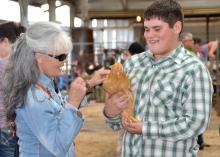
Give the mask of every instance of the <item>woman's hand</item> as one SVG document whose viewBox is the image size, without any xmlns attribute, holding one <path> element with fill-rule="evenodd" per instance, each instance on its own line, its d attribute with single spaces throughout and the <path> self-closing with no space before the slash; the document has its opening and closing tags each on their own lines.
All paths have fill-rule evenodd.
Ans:
<svg viewBox="0 0 220 157">
<path fill-rule="evenodd" d="M 81 77 L 77 77 L 71 84 L 70 86 L 68 98 L 68 102 L 73 105 L 77 108 L 79 108 L 79 106 L 86 93 L 86 87 L 85 82 Z"/>
<path fill-rule="evenodd" d="M 87 81 L 89 85 L 91 88 L 95 87 L 95 86 L 100 84 L 104 81 L 108 74 L 109 74 L 110 70 L 109 70 L 102 68 L 101 69 L 95 72 L 91 79 Z"/>
</svg>

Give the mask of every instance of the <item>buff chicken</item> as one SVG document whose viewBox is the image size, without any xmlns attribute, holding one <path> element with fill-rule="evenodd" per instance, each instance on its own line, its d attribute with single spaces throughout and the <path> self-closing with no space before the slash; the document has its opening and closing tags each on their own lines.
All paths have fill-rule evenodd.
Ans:
<svg viewBox="0 0 220 157">
<path fill-rule="evenodd" d="M 110 95 L 111 95 L 119 91 L 121 91 L 127 94 L 129 99 L 128 103 L 129 103 L 127 108 L 122 112 L 122 116 L 125 116 L 128 120 L 129 122 L 133 123 L 138 121 L 134 116 L 134 94 L 131 87 L 131 83 L 127 76 L 126 75 L 123 69 L 123 67 L 121 63 L 115 63 L 112 67 L 110 72 L 103 84 L 104 90 Z"/>
</svg>

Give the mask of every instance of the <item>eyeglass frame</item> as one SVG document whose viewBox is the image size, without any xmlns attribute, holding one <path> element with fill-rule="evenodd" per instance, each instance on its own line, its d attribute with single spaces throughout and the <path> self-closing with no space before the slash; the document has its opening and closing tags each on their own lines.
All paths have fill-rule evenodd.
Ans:
<svg viewBox="0 0 220 157">
<path fill-rule="evenodd" d="M 56 59 L 61 62 L 65 60 L 67 58 L 68 54 L 64 54 L 66 53 L 58 55 L 54 55 L 48 54 L 48 56 L 49 56 Z"/>
</svg>

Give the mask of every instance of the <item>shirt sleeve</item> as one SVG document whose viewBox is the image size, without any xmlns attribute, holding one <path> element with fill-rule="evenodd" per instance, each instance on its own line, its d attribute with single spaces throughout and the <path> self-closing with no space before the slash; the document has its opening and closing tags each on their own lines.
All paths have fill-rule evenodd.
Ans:
<svg viewBox="0 0 220 157">
<path fill-rule="evenodd" d="M 144 121 L 142 130 L 144 138 L 153 138 L 151 139 L 159 138 L 167 140 L 174 141 L 183 140 L 188 138 L 195 137 L 204 132 L 208 125 L 210 118 L 210 113 L 212 101 L 212 95 L 213 91 L 211 79 L 207 70 L 204 66 L 199 66 L 191 73 L 191 77 L 186 81 L 187 87 L 183 93 L 182 98 L 182 116 L 176 117 L 175 119 L 171 119 L 166 121 Z"/>
<path fill-rule="evenodd" d="M 79 108 L 86 107 L 88 106 L 89 102 L 88 101 L 88 97 L 86 95 L 81 102 Z M 67 102 L 68 98 L 68 95 L 64 97 L 64 101 Z"/>
<path fill-rule="evenodd" d="M 72 108 L 67 105 L 61 106 L 63 105 L 58 104 L 50 98 L 44 98 L 46 99 L 39 98 L 42 100 L 37 100 L 34 98 L 44 94 L 42 92 L 38 91 L 35 96 L 32 92 L 28 92 L 26 103 L 23 109 L 22 108 L 20 114 L 26 122 L 26 123 L 33 133 L 34 135 L 47 150 L 52 153 L 56 156 L 64 156 L 69 150 L 74 139 L 79 132 L 83 124 L 83 120 L 77 113 L 77 109 Z"/>
<path fill-rule="evenodd" d="M 80 108 L 88 106 L 89 102 L 88 104 L 88 99 L 86 95 L 81 102 L 80 104 Z"/>
<path fill-rule="evenodd" d="M 121 120 L 122 119 L 118 116 L 111 118 L 107 117 L 103 109 L 103 114 L 105 117 L 106 124 L 111 128 L 116 131 L 121 129 L 122 127 Z"/>
</svg>

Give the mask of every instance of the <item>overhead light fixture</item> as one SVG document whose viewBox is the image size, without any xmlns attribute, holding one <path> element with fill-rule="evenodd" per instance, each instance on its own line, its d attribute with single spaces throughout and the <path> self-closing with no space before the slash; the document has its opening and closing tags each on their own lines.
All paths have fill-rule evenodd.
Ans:
<svg viewBox="0 0 220 157">
<path fill-rule="evenodd" d="M 77 17 L 74 17 L 74 27 L 81 27 L 83 23 L 82 22 L 81 18 Z"/>
<path fill-rule="evenodd" d="M 108 26 L 107 19 L 104 19 L 104 27 L 107 27 Z"/>
<path fill-rule="evenodd" d="M 97 27 L 97 19 L 93 19 L 92 22 L 92 27 Z"/>
<path fill-rule="evenodd" d="M 62 2 L 61 4 L 61 1 L 57 0 L 55 3 L 56 7 L 61 6 Z"/>
<path fill-rule="evenodd" d="M 141 22 L 141 16 L 136 16 L 136 20 L 137 22 Z"/>
</svg>

